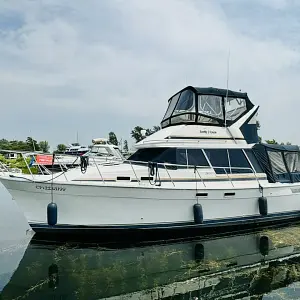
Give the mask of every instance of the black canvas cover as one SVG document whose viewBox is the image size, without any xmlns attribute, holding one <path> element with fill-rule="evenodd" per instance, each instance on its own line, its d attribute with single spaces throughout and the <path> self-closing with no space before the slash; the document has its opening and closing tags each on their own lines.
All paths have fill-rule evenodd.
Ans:
<svg viewBox="0 0 300 300">
<path fill-rule="evenodd" d="M 253 151 L 254 153 L 267 176 L 269 182 L 275 183 L 276 182 L 300 182 L 300 160 L 299 162 L 300 150 L 297 145 L 287 145 L 265 144 L 260 143 L 253 146 Z"/>
</svg>

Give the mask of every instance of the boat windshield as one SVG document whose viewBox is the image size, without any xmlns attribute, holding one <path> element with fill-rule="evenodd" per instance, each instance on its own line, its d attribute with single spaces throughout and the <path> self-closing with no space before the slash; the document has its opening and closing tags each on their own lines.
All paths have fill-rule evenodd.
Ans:
<svg viewBox="0 0 300 300">
<path fill-rule="evenodd" d="M 91 154 L 98 156 L 112 156 L 114 155 L 112 151 L 109 147 L 101 146 L 92 146 L 91 150 L 90 151 Z"/>
<path fill-rule="evenodd" d="M 119 148 L 115 147 L 114 148 L 116 157 L 121 158 L 119 159 L 124 159 L 124 158 Z"/>
</svg>

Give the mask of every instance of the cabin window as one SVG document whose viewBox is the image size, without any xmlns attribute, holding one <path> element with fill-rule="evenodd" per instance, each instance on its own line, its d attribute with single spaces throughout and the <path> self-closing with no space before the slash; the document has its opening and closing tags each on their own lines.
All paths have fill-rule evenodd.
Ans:
<svg viewBox="0 0 300 300">
<path fill-rule="evenodd" d="M 174 109 L 176 105 L 180 95 L 180 93 L 177 94 L 170 99 L 168 108 L 163 119 L 164 120 L 170 117 L 173 112 Z"/>
<path fill-rule="evenodd" d="M 217 174 L 225 174 L 230 172 L 230 167 L 228 158 L 228 154 L 227 149 L 205 149 L 205 152 L 214 169 Z"/>
<path fill-rule="evenodd" d="M 234 121 L 246 111 L 247 111 L 246 102 L 246 100 L 245 99 L 235 98 L 230 98 L 228 97 L 226 102 L 226 97 L 225 100 L 225 106 L 226 116 L 226 120 L 233 121 Z"/>
<path fill-rule="evenodd" d="M 128 158 L 128 160 L 138 161 L 145 162 L 155 162 L 168 163 L 175 164 L 176 162 L 176 148 L 146 148 L 144 149 L 140 149 Z"/>
<path fill-rule="evenodd" d="M 202 149 L 187 149 L 187 162 L 189 166 L 209 167 L 209 164 L 204 155 Z"/>
<path fill-rule="evenodd" d="M 230 166 L 231 172 L 232 174 L 243 173 L 254 173 L 251 171 L 251 167 L 242 149 L 228 149 L 229 156 L 230 162 Z"/>
<path fill-rule="evenodd" d="M 187 165 L 187 149 L 185 149 L 179 148 L 178 150 L 177 148 L 176 154 L 177 158 L 177 162 L 175 162 L 179 165 Z"/>
<path fill-rule="evenodd" d="M 208 116 L 222 120 L 223 120 L 222 98 L 222 97 L 217 96 L 213 95 L 199 95 L 198 98 L 198 107 L 199 113 Z"/>
</svg>

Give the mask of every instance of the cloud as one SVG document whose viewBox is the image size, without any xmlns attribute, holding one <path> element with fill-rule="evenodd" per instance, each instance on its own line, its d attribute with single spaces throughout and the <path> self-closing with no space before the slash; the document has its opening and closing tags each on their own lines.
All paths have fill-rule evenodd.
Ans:
<svg viewBox="0 0 300 300">
<path fill-rule="evenodd" d="M 230 49 L 230 67 L 229 88 L 246 90 L 254 103 L 261 105 L 260 118 L 264 137 L 299 143 L 296 120 L 299 109 L 297 87 L 299 80 L 299 50 L 293 29 L 299 25 L 294 15 L 282 25 L 288 38 L 279 34 L 274 18 L 278 19 L 277 10 L 296 10 L 289 1 L 256 0 L 249 6 L 246 1 L 234 1 L 154 0 L 150 1 L 128 0 L 102 1 L 55 0 L 51 1 L 6 1 L 0 8 L 0 76 L 1 104 L 6 113 L 2 118 L 4 124 L 9 124 L 3 133 L 6 138 L 24 138 L 30 134 L 39 139 L 48 139 L 53 146 L 61 142 L 73 140 L 78 129 L 83 143 L 87 143 L 96 136 L 106 136 L 111 129 L 120 137 L 127 138 L 134 125 L 151 126 L 159 123 L 167 106 L 167 99 L 185 85 L 226 87 L 227 60 Z M 258 18 L 257 11 L 265 12 L 266 18 Z"/>
</svg>

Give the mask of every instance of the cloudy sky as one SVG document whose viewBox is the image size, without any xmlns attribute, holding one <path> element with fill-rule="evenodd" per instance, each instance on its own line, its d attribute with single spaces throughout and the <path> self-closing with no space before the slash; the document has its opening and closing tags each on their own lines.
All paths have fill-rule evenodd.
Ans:
<svg viewBox="0 0 300 300">
<path fill-rule="evenodd" d="M 299 32 L 300 28 L 300 3 L 296 0 L 149 0 L 54 0 L 48 1 L 2 0 L 0 6 L 0 47 L 1 137 L 9 139 L 24 139 L 30 135 L 38 140 L 45 139 L 52 145 L 74 141 L 78 130 L 80 142 L 89 143 L 94 137 L 105 137 L 111 130 L 124 139 L 129 138 L 131 129 L 136 125 L 147 127 L 158 124 L 165 111 L 168 98 L 186 85 L 226 87 L 227 59 L 230 48 L 230 67 L 229 88 L 246 91 L 254 103 L 261 105 L 259 116 L 262 127 L 261 133 L 265 139 L 269 138 L 300 143 L 300 134 L 298 134 L 300 105 L 298 88 L 300 80 L 299 66 L 300 50 Z"/>
</svg>

